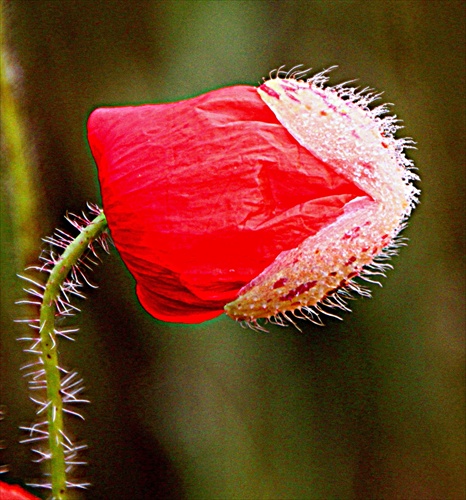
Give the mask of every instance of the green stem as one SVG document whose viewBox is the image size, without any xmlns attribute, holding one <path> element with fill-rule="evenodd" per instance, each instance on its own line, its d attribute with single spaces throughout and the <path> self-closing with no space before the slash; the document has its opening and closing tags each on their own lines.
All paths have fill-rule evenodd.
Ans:
<svg viewBox="0 0 466 500">
<path fill-rule="evenodd" d="M 11 57 L 6 41 L 6 10 L 2 2 L 0 6 L 0 90 L 1 94 L 0 105 L 1 134 L 7 160 L 3 175 L 6 176 L 5 185 L 10 185 L 11 195 L 9 199 L 12 222 L 14 231 L 13 235 L 15 242 L 15 254 L 17 258 L 18 268 L 24 268 L 26 263 L 35 257 L 36 243 L 39 238 L 39 234 L 36 219 L 31 215 L 37 213 L 37 183 L 33 173 L 35 172 L 31 156 L 31 147 L 26 128 L 23 113 L 12 82 L 18 70 L 17 66 L 11 62 Z"/>
<path fill-rule="evenodd" d="M 63 445 L 64 437 L 63 414 L 63 405 L 60 391 L 61 385 L 55 328 L 56 302 L 60 294 L 61 288 L 69 272 L 88 248 L 89 244 L 101 235 L 107 227 L 107 222 L 103 211 L 70 243 L 52 270 L 47 282 L 40 311 L 40 331 L 42 358 L 44 366 L 47 390 L 47 413 L 50 451 L 51 457 L 51 470 L 52 494 L 54 499 L 63 500 L 67 499 L 66 470 L 65 456 Z"/>
</svg>

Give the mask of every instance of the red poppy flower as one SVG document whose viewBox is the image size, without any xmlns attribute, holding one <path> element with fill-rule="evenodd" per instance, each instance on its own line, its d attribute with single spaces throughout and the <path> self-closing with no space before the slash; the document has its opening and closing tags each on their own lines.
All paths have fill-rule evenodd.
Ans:
<svg viewBox="0 0 466 500">
<path fill-rule="evenodd" d="M 374 111 L 370 112 L 357 94 L 345 100 L 342 94 L 349 89 L 332 90 L 321 87 L 325 76 L 319 75 L 308 82 L 277 78 L 264 83 L 261 87 L 237 86 L 219 89 L 194 98 L 174 103 L 97 109 L 91 114 L 88 124 L 89 143 L 98 167 L 104 210 L 116 246 L 137 283 L 137 294 L 143 306 L 155 317 L 167 321 L 194 323 L 214 318 L 226 310 L 235 319 L 251 320 L 314 305 L 354 276 L 392 241 L 409 211 L 414 190 L 408 181 L 400 146 L 386 128 L 394 122 L 380 119 Z"/>
</svg>

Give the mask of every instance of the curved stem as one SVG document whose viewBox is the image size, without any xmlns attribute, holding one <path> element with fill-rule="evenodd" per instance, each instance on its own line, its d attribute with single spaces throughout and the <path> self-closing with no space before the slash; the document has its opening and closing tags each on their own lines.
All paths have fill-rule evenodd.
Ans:
<svg viewBox="0 0 466 500">
<path fill-rule="evenodd" d="M 61 288 L 69 272 L 88 248 L 89 244 L 101 235 L 107 227 L 107 222 L 103 211 L 69 244 L 52 270 L 47 282 L 40 311 L 40 332 L 42 359 L 44 367 L 47 390 L 47 414 L 50 452 L 51 458 L 50 464 L 51 470 L 52 494 L 54 499 L 63 500 L 67 499 L 66 468 L 64 446 L 63 407 L 62 397 L 60 391 L 61 387 L 60 372 L 58 361 L 57 343 L 55 328 L 56 302 L 60 294 Z"/>
</svg>

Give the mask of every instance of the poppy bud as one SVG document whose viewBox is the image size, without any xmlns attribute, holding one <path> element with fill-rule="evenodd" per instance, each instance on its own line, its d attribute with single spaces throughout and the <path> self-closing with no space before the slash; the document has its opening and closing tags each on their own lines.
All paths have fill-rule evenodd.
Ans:
<svg viewBox="0 0 466 500">
<path fill-rule="evenodd" d="M 338 295 L 344 287 L 357 288 L 352 279 L 374 262 L 374 258 L 391 246 L 415 202 L 417 192 L 410 182 L 414 177 L 402 150 L 410 142 L 392 137 L 396 127 L 393 117 L 380 118 L 387 110 L 383 107 L 370 110 L 366 105 L 374 98 L 345 87 L 325 88 L 326 75 L 320 74 L 307 81 L 276 77 L 258 87 L 232 86 L 176 103 L 95 109 L 88 121 L 88 140 L 98 167 L 104 209 L 114 242 L 137 284 L 137 295 L 147 311 L 160 320 L 197 324 L 225 312 L 235 319 L 255 323 L 258 318 L 271 318 L 290 312 L 314 315 L 314 308 L 333 295 L 333 305 L 344 307 Z"/>
</svg>

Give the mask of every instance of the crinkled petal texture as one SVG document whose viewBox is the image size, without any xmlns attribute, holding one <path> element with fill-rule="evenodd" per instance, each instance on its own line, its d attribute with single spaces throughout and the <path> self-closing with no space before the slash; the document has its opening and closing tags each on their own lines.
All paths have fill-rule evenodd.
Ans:
<svg viewBox="0 0 466 500">
<path fill-rule="evenodd" d="M 88 120 L 89 143 L 98 167 L 105 214 L 116 246 L 137 283 L 137 294 L 144 308 L 156 318 L 172 322 L 195 323 L 214 318 L 223 312 L 225 304 L 235 299 L 240 289 L 260 274 L 283 251 L 292 249 L 343 214 L 346 203 L 365 193 L 304 148 L 281 124 L 252 86 L 232 86 L 176 103 L 96 109 Z"/>
</svg>

